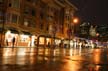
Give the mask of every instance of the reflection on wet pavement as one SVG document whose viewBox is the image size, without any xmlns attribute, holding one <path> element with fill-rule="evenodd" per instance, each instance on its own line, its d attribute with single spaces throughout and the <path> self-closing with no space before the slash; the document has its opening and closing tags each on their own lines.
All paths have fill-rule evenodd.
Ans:
<svg viewBox="0 0 108 71">
<path fill-rule="evenodd" d="M 54 48 L 56 49 L 52 48 L 0 48 L 0 71 L 8 71 L 6 70 L 11 71 L 107 71 L 108 69 L 108 49 L 92 49 L 88 48 L 82 49 L 66 48 Z"/>
</svg>

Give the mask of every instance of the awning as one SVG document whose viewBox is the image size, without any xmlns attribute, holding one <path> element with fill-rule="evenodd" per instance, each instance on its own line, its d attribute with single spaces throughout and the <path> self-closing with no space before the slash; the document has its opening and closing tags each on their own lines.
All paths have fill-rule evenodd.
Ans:
<svg viewBox="0 0 108 71">
<path fill-rule="evenodd" d="M 39 35 L 39 37 L 43 37 L 52 38 L 50 35 Z"/>
<path fill-rule="evenodd" d="M 19 34 L 19 31 L 15 29 L 8 29 L 12 32 L 11 33 Z"/>
<path fill-rule="evenodd" d="M 32 35 L 30 32 L 22 31 L 23 34 L 28 35 Z"/>
</svg>

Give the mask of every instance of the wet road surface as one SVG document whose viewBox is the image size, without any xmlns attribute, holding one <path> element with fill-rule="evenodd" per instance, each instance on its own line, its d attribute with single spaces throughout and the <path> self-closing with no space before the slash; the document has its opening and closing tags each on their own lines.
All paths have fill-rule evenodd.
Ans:
<svg viewBox="0 0 108 71">
<path fill-rule="evenodd" d="M 43 48 L 39 47 L 41 48 L 0 48 L 0 71 L 108 71 L 108 50 L 107 48 L 99 49 L 83 48 L 84 49 L 64 48 Z"/>
</svg>

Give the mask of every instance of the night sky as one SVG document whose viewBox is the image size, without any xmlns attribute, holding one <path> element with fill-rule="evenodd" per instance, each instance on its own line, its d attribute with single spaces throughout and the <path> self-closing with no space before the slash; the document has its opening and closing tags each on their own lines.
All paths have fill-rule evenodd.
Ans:
<svg viewBox="0 0 108 71">
<path fill-rule="evenodd" d="M 75 15 L 79 17 L 80 21 L 81 21 L 84 22 L 82 21 L 91 22 L 93 24 L 101 25 L 105 24 L 108 25 L 108 0 L 70 0 L 78 9 L 78 10 Z"/>
</svg>

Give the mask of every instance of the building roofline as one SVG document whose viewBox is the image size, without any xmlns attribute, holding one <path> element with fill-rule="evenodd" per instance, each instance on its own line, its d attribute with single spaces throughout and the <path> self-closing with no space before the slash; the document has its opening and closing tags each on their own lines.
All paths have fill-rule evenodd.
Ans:
<svg viewBox="0 0 108 71">
<path fill-rule="evenodd" d="M 56 3 L 62 7 L 65 7 L 65 5 L 61 3 L 57 0 L 54 0 Z"/>
<path fill-rule="evenodd" d="M 79 9 L 77 7 L 67 0 L 64 1 L 69 4 L 71 6 L 77 11 Z"/>
</svg>

